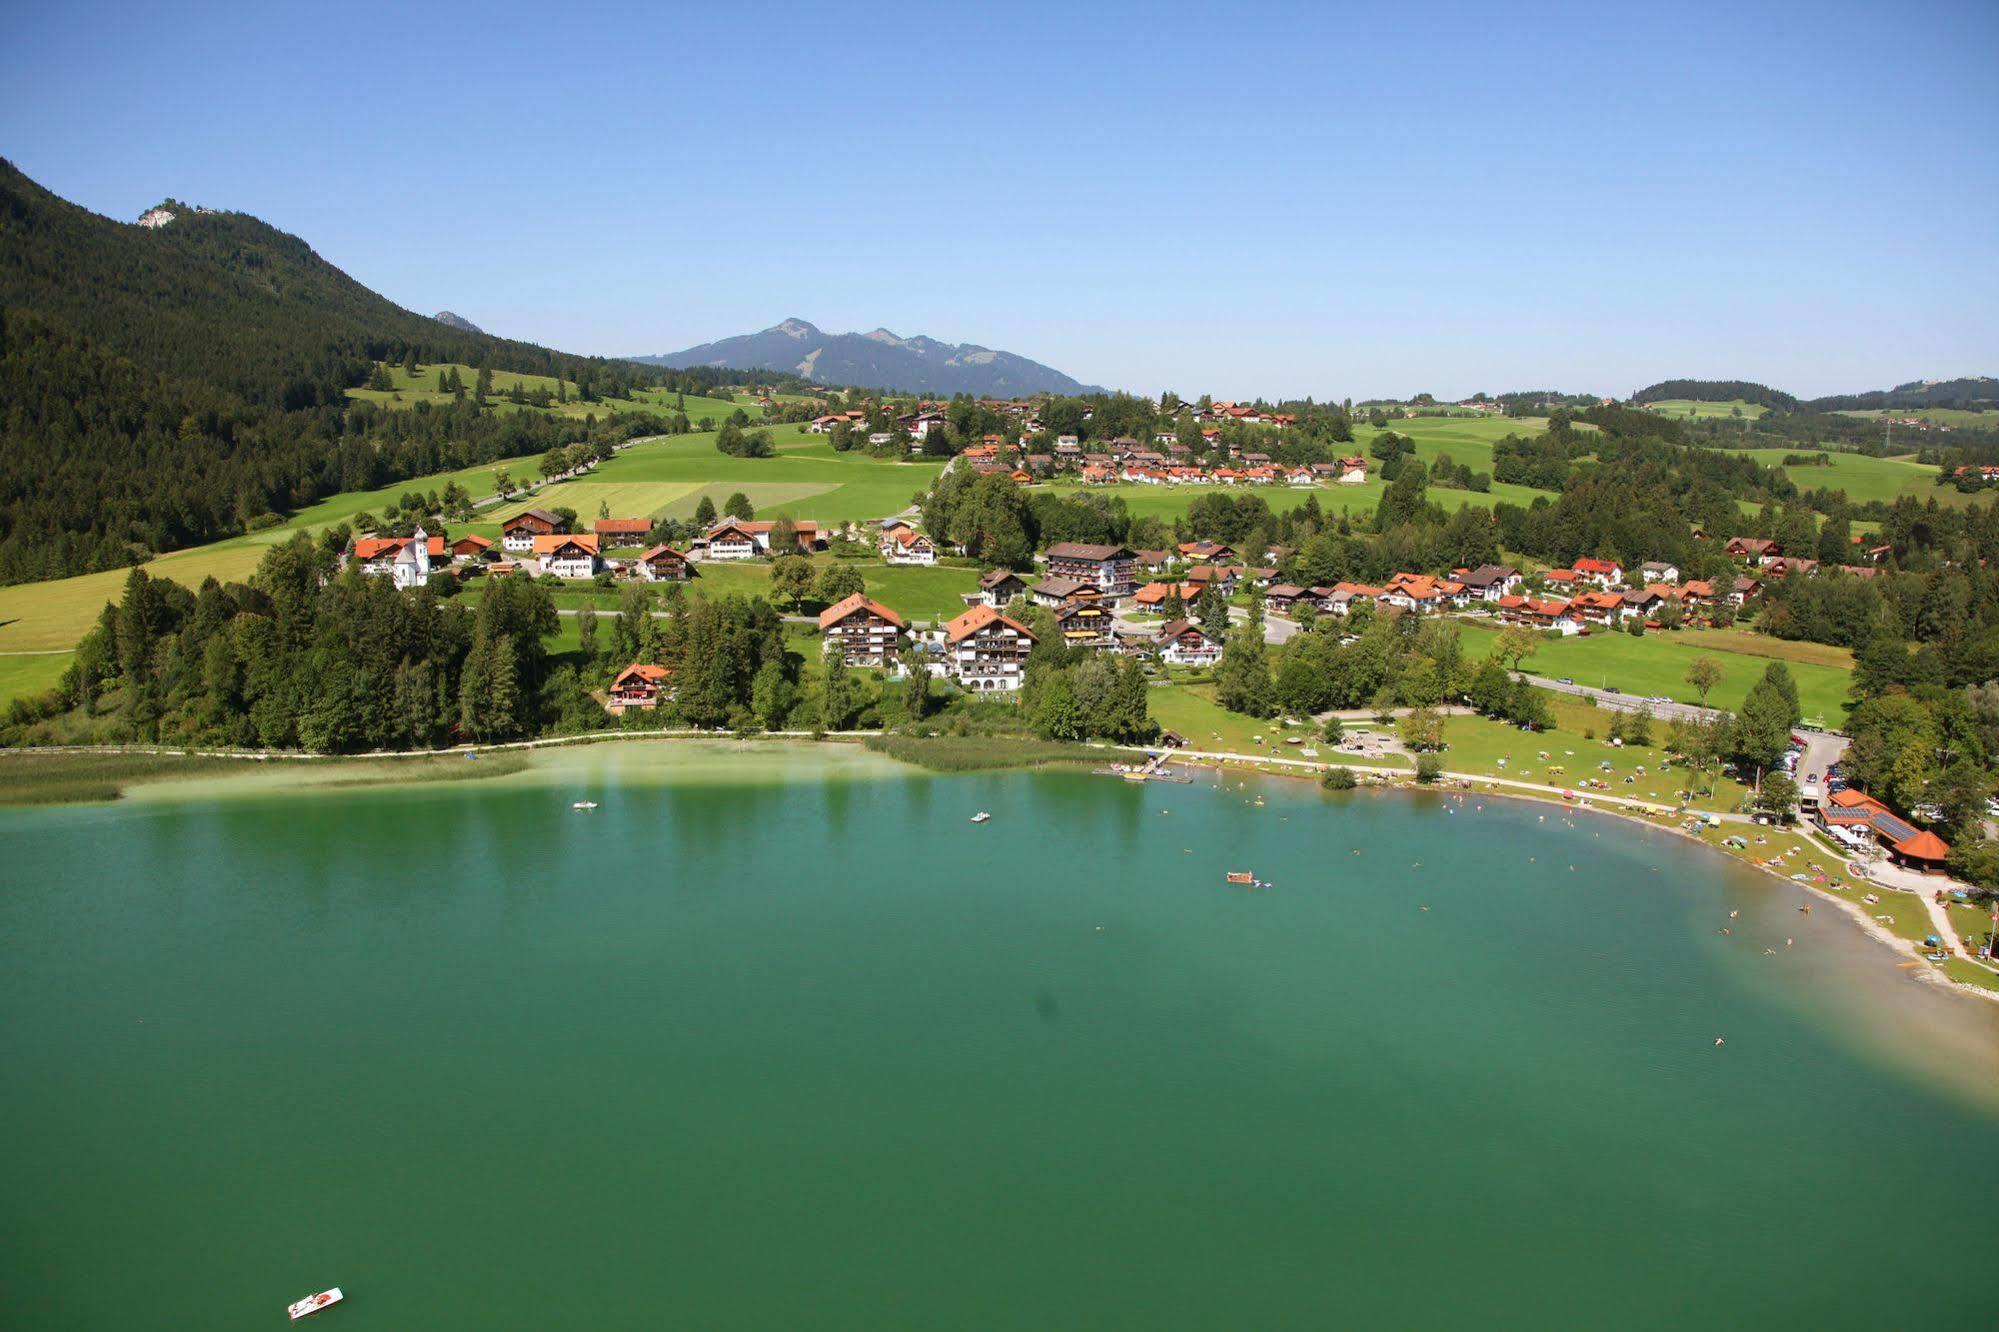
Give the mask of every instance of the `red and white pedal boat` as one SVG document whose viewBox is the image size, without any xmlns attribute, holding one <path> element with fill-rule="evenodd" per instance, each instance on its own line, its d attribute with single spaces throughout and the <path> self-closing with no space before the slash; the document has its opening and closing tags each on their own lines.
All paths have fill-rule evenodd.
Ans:
<svg viewBox="0 0 1999 1332">
<path fill-rule="evenodd" d="M 288 1310 L 291 1320 L 295 1321 L 342 1301 L 344 1297 L 343 1292 L 336 1287 L 300 1300 L 290 1305 Z"/>
</svg>

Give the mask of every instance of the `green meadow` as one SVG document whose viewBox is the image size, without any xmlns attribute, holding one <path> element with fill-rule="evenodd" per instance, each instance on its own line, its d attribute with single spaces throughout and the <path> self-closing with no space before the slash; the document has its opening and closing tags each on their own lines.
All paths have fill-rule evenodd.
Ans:
<svg viewBox="0 0 1999 1332">
<path fill-rule="evenodd" d="M 883 460 L 856 453 L 838 455 L 824 439 L 795 426 L 770 427 L 779 455 L 768 459 L 737 458 L 716 452 L 713 435 L 678 436 L 633 447 L 579 479 L 551 484 L 533 498 L 494 509 L 482 517 L 495 524 L 528 507 L 570 507 L 588 521 L 607 505 L 613 517 L 691 518 L 704 496 L 719 509 L 730 495 L 739 491 L 747 496 L 761 519 L 785 512 L 796 518 L 832 523 L 878 519 L 908 508 L 917 493 L 927 489 L 942 468 L 941 462 Z"/>
<path fill-rule="evenodd" d="M 1647 409 L 1664 416 L 1680 419 L 1734 418 L 1755 419 L 1765 414 L 1768 408 L 1742 400 L 1716 401 L 1669 399 L 1646 404 Z"/>
<path fill-rule="evenodd" d="M 740 406 L 754 418 L 759 415 L 753 396 L 732 400 L 687 395 L 681 408 L 677 394 L 655 389 L 637 390 L 631 398 L 603 399 L 588 403 L 579 401 L 576 381 L 565 381 L 568 402 L 550 404 L 547 413 L 578 418 L 637 411 L 670 413 L 682 409 L 694 423 L 710 417 L 718 425 Z M 413 373 L 396 363 L 388 367 L 393 387 L 389 390 L 348 389 L 348 397 L 394 408 L 411 408 L 421 402 L 440 406 L 453 400 L 454 395 L 437 389 L 444 372 L 455 367 L 469 395 L 479 374 L 472 366 L 445 364 L 421 366 Z M 495 371 L 489 401 L 497 411 L 544 410 L 510 403 L 506 395 L 516 383 L 527 393 L 541 388 L 555 394 L 558 381 L 553 377 L 507 371 Z"/>
<path fill-rule="evenodd" d="M 1854 409 L 1836 413 L 1860 419 L 1878 421 L 1885 417 L 1899 419 L 1912 417 L 1941 425 L 1986 430 L 1999 430 L 1999 408 L 1980 411 L 1952 408 L 1924 408 L 1920 409 Z"/>
<path fill-rule="evenodd" d="M 1683 703 L 1700 703 L 1699 695 L 1684 680 L 1688 664 L 1697 656 L 1711 656 L 1724 668 L 1724 680 L 1708 695 L 1709 706 L 1738 710 L 1749 690 L 1762 676 L 1773 653 L 1751 654 L 1740 650 L 1747 635 L 1690 629 L 1649 633 L 1640 638 L 1613 631 L 1573 637 L 1542 637 L 1536 654 L 1525 661 L 1522 668 L 1536 675 L 1572 678 L 1578 685 L 1617 688 L 1628 695 L 1644 698 L 1664 696 Z M 1805 717 L 1836 728 L 1844 719 L 1851 673 L 1850 664 L 1836 665 L 1822 653 L 1840 651 L 1813 645 L 1815 651 L 1785 662 L 1798 686 Z M 1490 647 L 1481 638 L 1496 635 L 1498 626 L 1488 621 L 1467 621 L 1464 645 L 1468 654 L 1483 655 Z"/>
<path fill-rule="evenodd" d="M 1935 484 L 1940 469 L 1905 458 L 1874 457 L 1856 453 L 1827 451 L 1828 466 L 1792 466 L 1784 469 L 1792 481 L 1802 489 L 1839 489 L 1858 504 L 1878 500 L 1888 504 L 1903 495 L 1955 504 L 1971 503 L 1972 499 L 1950 487 Z M 1780 466 L 1786 456 L 1819 452 L 1807 445 L 1787 448 L 1761 448 L 1729 450 L 1768 466 Z"/>
<path fill-rule="evenodd" d="M 629 517 L 664 511 L 690 516 L 704 492 L 719 505 L 733 492 L 742 489 L 763 512 L 789 509 L 798 517 L 833 522 L 884 516 L 907 506 L 913 493 L 926 487 L 941 465 L 930 462 L 894 463 L 856 455 L 838 456 L 820 439 L 783 426 L 772 429 L 781 441 L 780 457 L 761 460 L 729 458 L 715 451 L 713 434 L 696 434 L 635 445 L 579 481 L 543 486 L 452 530 L 494 535 L 502 515 L 535 505 L 573 505 L 584 522 L 595 520 L 599 500 L 616 496 L 615 515 Z M 533 477 L 535 460 L 518 458 L 400 482 L 373 491 L 342 494 L 312 506 L 273 528 L 157 557 L 144 566 L 149 576 L 170 578 L 194 589 L 207 577 L 239 582 L 253 573 L 267 549 L 301 531 L 316 531 L 348 520 L 362 510 L 382 511 L 406 491 L 440 489 L 454 480 L 478 499 L 495 494 L 494 477 L 505 470 L 519 482 Z M 0 588 L 0 654 L 72 648 L 91 627 L 105 603 L 118 597 L 130 571 L 122 569 Z M 33 674 L 30 666 L 0 673 L 0 684 Z M 0 702 L 14 693 L 0 690 Z"/>
</svg>

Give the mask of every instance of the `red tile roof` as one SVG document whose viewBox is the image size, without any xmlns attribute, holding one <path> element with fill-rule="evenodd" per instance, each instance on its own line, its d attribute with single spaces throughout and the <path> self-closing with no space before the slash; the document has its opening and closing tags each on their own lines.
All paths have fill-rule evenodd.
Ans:
<svg viewBox="0 0 1999 1332">
<path fill-rule="evenodd" d="M 905 628 L 905 622 L 897 613 L 860 593 L 855 593 L 821 611 L 817 623 L 822 631 L 858 612 L 867 612 L 880 617 L 899 629 Z"/>
<path fill-rule="evenodd" d="M 996 608 L 982 605 L 974 607 L 947 623 L 945 627 L 946 640 L 953 645 L 996 623 L 1007 626 L 1029 641 L 1035 641 L 1035 636 L 1024 626 L 1004 615 Z"/>
</svg>

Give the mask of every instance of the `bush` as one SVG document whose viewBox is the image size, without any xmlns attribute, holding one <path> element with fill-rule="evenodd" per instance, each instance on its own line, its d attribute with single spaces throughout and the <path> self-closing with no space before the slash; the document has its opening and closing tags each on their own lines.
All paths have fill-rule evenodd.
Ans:
<svg viewBox="0 0 1999 1332">
<path fill-rule="evenodd" d="M 267 530 L 278 525 L 285 520 L 278 514 L 268 512 L 251 517 L 244 527 L 247 532 L 257 532 Z"/>
<path fill-rule="evenodd" d="M 1434 783 L 1442 774 L 1441 756 L 1433 752 L 1425 752 L 1418 756 L 1416 766 L 1416 780 L 1420 783 L 1427 784 Z"/>
<path fill-rule="evenodd" d="M 1343 766 L 1337 766 L 1326 769 L 1322 775 L 1321 782 L 1323 789 L 1344 791 L 1353 789 L 1358 785 L 1357 777 L 1351 769 Z"/>
</svg>

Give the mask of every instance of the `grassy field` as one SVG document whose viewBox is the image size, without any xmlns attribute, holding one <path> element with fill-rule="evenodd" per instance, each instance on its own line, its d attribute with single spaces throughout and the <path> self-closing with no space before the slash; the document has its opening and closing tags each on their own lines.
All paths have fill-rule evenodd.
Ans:
<svg viewBox="0 0 1999 1332">
<path fill-rule="evenodd" d="M 1734 418 L 1755 419 L 1763 415 L 1767 410 L 1764 406 L 1740 400 L 1711 401 L 1674 399 L 1657 401 L 1647 404 L 1647 409 L 1662 415 L 1680 419 Z"/>
<path fill-rule="evenodd" d="M 1796 466 L 1785 469 L 1791 480 L 1802 489 L 1840 489 L 1858 504 L 1876 500 L 1891 502 L 1905 493 L 1924 500 L 1933 497 L 1944 503 L 1969 503 L 1972 499 L 1951 488 L 1936 485 L 1937 468 L 1898 458 L 1878 458 L 1854 453 L 1828 452 L 1829 466 Z M 1779 466 L 1787 454 L 1817 452 L 1805 445 L 1794 448 L 1766 448 L 1729 450 L 1768 466 Z"/>
<path fill-rule="evenodd" d="M 951 618 L 965 610 L 961 595 L 975 589 L 979 571 L 970 568 L 946 566 L 892 566 L 876 561 L 851 561 L 863 576 L 866 594 L 911 619 Z M 686 585 L 689 595 L 717 597 L 734 594 L 770 596 L 770 563 L 759 561 L 699 564 L 699 576 Z M 559 609 L 574 610 L 593 603 L 600 611 L 617 609 L 622 588 L 607 590 L 579 581 L 556 590 L 554 599 Z M 477 605 L 482 590 L 476 580 L 462 595 L 467 604 Z M 812 557 L 816 569 L 834 562 L 829 556 Z"/>
<path fill-rule="evenodd" d="M 1711 656 L 1721 664 L 1726 676 L 1707 698 L 1710 706 L 1733 710 L 1739 708 L 1750 687 L 1761 678 L 1768 664 L 1764 656 L 1738 651 L 1743 636 L 1713 631 L 1688 630 L 1671 633 L 1650 633 L 1639 639 L 1615 631 L 1568 638 L 1542 638 L 1538 653 L 1523 663 L 1525 669 L 1537 675 L 1573 678 L 1579 684 L 1598 687 L 1611 686 L 1637 697 L 1666 696 L 1685 703 L 1700 703 L 1697 693 L 1683 681 L 1688 664 L 1695 656 Z M 1816 660 L 1790 658 L 1786 663 L 1797 684 L 1806 717 L 1835 728 L 1844 720 L 1851 669 Z M 1465 650 L 1479 656 L 1489 650 L 1485 636 L 1497 634 L 1496 625 L 1466 621 Z M 1779 640 L 1761 640 L 1776 647 Z"/>
<path fill-rule="evenodd" d="M 691 517 L 704 495 L 718 507 L 737 490 L 748 496 L 760 519 L 781 512 L 825 523 L 878 519 L 907 508 L 916 493 L 929 487 L 943 464 L 925 460 L 903 462 L 835 452 L 823 437 L 805 433 L 800 426 L 772 427 L 779 456 L 766 459 L 735 458 L 716 452 L 712 434 L 682 436 L 634 447 L 580 479 L 556 483 L 531 499 L 499 507 L 482 516 L 494 524 L 529 506 L 565 506 L 592 520 L 606 504 L 614 517 Z"/>
<path fill-rule="evenodd" d="M 1603 738 L 1611 718 L 1610 712 L 1550 695 L 1556 726 L 1533 734 L 1502 722 L 1478 716 L 1452 716 L 1445 721 L 1445 769 L 1577 789 L 1584 796 L 1592 793 L 1574 785 L 1586 776 L 1609 782 L 1609 788 L 1594 794 L 1644 799 L 1668 805 L 1679 804 L 1686 774 L 1678 769 L 1662 770 L 1669 756 L 1660 747 L 1612 746 Z M 1741 785 L 1710 772 L 1713 793 L 1688 802 L 1697 809 L 1732 810 L 1748 794 Z M 1654 722 L 1653 740 L 1664 740 L 1665 724 Z"/>
<path fill-rule="evenodd" d="M 1305 757 L 1297 751 L 1307 748 L 1317 749 L 1317 761 L 1360 767 L 1379 767 L 1410 771 L 1410 764 L 1397 757 L 1374 759 L 1339 753 L 1320 739 L 1317 728 L 1285 727 L 1275 720 L 1264 721 L 1223 710 L 1215 701 L 1212 685 L 1195 684 L 1157 687 L 1148 692 L 1150 715 L 1163 727 L 1184 735 L 1192 748 L 1247 754 L 1267 753 L 1274 757 L 1297 759 Z M 1287 735 L 1303 736 L 1305 743 L 1296 747 L 1282 743 Z M 1372 729 L 1364 724 L 1349 729 Z"/>
<path fill-rule="evenodd" d="M 1965 409 L 1941 408 L 1916 409 L 1856 409 L 1838 412 L 1837 414 L 1864 420 L 1878 421 L 1885 417 L 1899 419 L 1912 417 L 1946 426 L 1999 431 L 1999 410 L 1972 411 Z"/>
<path fill-rule="evenodd" d="M 41 652 L 0 655 L 0 708 L 14 698 L 38 696 L 55 686 L 74 655 L 68 652 Z"/>
<path fill-rule="evenodd" d="M 505 396 L 516 383 L 527 393 L 544 388 L 553 394 L 558 387 L 555 377 L 496 371 L 488 401 L 498 411 L 530 410 L 577 418 L 637 411 L 669 413 L 682 409 L 676 394 L 654 389 L 639 390 L 629 399 L 605 399 L 587 403 L 579 401 L 576 382 L 565 381 L 569 401 L 543 409 L 508 402 Z M 477 371 L 470 366 L 445 364 L 419 367 L 413 374 L 399 365 L 389 366 L 392 390 L 348 389 L 348 397 L 396 408 L 410 408 L 423 401 L 438 406 L 452 401 L 454 395 L 436 389 L 444 371 L 455 368 L 469 393 L 477 380 Z M 740 406 L 756 419 L 760 414 L 753 397 L 745 395 L 735 400 L 688 396 L 683 407 L 691 422 L 712 418 L 717 426 Z"/>
</svg>

